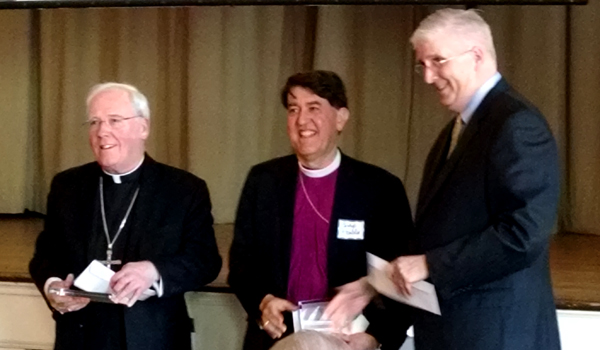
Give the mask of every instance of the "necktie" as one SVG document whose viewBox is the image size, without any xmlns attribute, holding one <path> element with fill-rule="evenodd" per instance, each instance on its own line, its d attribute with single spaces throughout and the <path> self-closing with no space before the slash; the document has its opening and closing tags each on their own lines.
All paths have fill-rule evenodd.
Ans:
<svg viewBox="0 0 600 350">
<path fill-rule="evenodd" d="M 447 156 L 447 160 L 448 159 L 454 150 L 456 146 L 462 130 L 463 122 L 461 117 L 459 113 L 455 118 L 453 127 L 451 135 L 451 141 Z"/>
</svg>

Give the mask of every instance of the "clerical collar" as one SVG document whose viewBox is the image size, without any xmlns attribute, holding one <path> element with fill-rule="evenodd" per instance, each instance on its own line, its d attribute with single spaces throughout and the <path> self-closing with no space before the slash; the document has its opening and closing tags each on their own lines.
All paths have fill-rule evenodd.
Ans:
<svg viewBox="0 0 600 350">
<path fill-rule="evenodd" d="M 336 154 L 334 159 L 331 164 L 330 164 L 324 168 L 320 169 L 306 169 L 299 161 L 299 167 L 302 173 L 307 176 L 313 178 L 317 178 L 324 177 L 331 174 L 339 168 L 341 161 L 341 152 L 336 148 Z"/>
<path fill-rule="evenodd" d="M 133 168 L 133 169 L 126 173 L 120 174 L 113 174 L 108 172 L 103 169 L 102 170 L 105 174 L 112 178 L 113 182 L 116 184 L 121 184 L 126 177 L 133 174 L 140 168 L 144 161 L 145 157 L 143 157 L 136 167 Z M 136 177 L 134 176 L 133 176 L 131 177 Z"/>
</svg>

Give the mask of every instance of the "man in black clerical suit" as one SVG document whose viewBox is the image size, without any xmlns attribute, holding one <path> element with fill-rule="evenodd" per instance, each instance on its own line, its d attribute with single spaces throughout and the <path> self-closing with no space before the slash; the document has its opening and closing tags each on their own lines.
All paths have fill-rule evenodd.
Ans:
<svg viewBox="0 0 600 350">
<path fill-rule="evenodd" d="M 208 189 L 204 181 L 187 172 L 156 162 L 145 153 L 145 142 L 150 130 L 150 114 L 147 99 L 133 86 L 115 83 L 105 83 L 93 87 L 87 98 L 89 140 L 96 161 L 60 173 L 54 177 L 48 198 L 47 213 L 44 230 L 38 238 L 33 259 L 30 263 L 30 273 L 52 310 L 56 325 L 55 350 L 111 350 L 116 349 L 143 350 L 191 349 L 191 329 L 183 294 L 198 289 L 216 278 L 222 264 L 215 241 Z M 74 276 L 81 273 L 93 259 L 102 261 L 116 271 L 110 282 L 114 304 L 91 302 L 87 298 L 60 296 L 48 292 L 50 287 L 71 288 Z M 143 301 L 137 299 L 149 288 L 158 294 Z"/>
<path fill-rule="evenodd" d="M 498 72 L 492 35 L 488 24 L 473 10 L 442 9 L 422 21 L 411 39 L 424 81 L 436 88 L 441 103 L 457 116 L 441 132 L 427 158 L 417 206 L 415 222 L 421 253 L 396 259 L 394 276 L 400 290 L 408 294 L 412 283 L 428 278 L 435 286 L 440 302 L 441 316 L 419 311 L 414 327 L 416 349 L 449 350 L 554 350 L 560 348 L 556 316 L 548 265 L 548 249 L 550 236 L 556 215 L 559 184 L 557 151 L 554 139 L 545 119 L 535 107 L 508 85 Z"/>
<path fill-rule="evenodd" d="M 287 111 L 287 132 L 295 154 L 271 160 L 254 166 L 249 173 L 240 199 L 235 225 L 235 234 L 230 253 L 230 269 L 229 282 L 248 314 L 248 325 L 244 349 L 268 349 L 276 339 L 293 332 L 290 314 L 299 301 L 334 297 L 337 287 L 344 286 L 346 290 L 369 290 L 363 278 L 367 271 L 366 253 L 370 252 L 390 261 L 405 252 L 413 227 L 409 205 L 402 182 L 397 177 L 378 167 L 361 162 L 341 153 L 337 146 L 340 134 L 349 116 L 344 86 L 340 78 L 333 72 L 315 71 L 291 76 L 282 91 L 282 102 Z M 363 312 L 371 324 L 367 330 L 344 338 L 353 349 L 368 350 L 375 349 L 380 342 L 384 349 L 397 350 L 404 340 L 404 336 L 411 321 L 410 309 L 388 299 L 380 298 Z M 351 318 L 362 310 L 347 313 Z"/>
</svg>

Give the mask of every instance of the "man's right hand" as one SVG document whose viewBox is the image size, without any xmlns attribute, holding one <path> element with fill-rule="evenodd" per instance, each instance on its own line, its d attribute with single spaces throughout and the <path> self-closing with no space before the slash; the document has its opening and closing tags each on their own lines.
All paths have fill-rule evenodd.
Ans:
<svg viewBox="0 0 600 350">
<path fill-rule="evenodd" d="M 87 298 L 66 296 L 60 296 L 56 294 L 50 293 L 46 290 L 45 293 L 47 299 L 52 307 L 53 308 L 62 314 L 69 312 L 77 311 L 87 306 L 91 299 Z M 49 283 L 48 289 L 53 288 L 69 288 L 73 285 L 74 275 L 70 273 L 65 280 L 56 281 Z"/>
<path fill-rule="evenodd" d="M 286 332 L 287 328 L 284 322 L 284 317 L 283 312 L 296 310 L 297 306 L 287 300 L 275 297 L 271 294 L 269 294 L 264 297 L 259 306 L 259 308 L 262 313 L 260 326 L 264 331 L 268 333 L 271 338 L 276 339 L 281 337 Z"/>
<path fill-rule="evenodd" d="M 329 303 L 324 312 L 324 316 L 332 321 L 336 329 L 341 330 L 349 326 L 356 316 L 359 315 L 377 293 L 369 283 L 365 276 L 355 281 L 348 283 L 338 288 L 338 292 L 334 298 Z"/>
</svg>

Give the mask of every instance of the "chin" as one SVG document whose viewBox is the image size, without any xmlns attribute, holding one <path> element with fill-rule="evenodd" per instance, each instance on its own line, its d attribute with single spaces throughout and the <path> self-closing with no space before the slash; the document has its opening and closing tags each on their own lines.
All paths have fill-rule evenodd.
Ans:
<svg viewBox="0 0 600 350">
<path fill-rule="evenodd" d="M 312 161 L 313 160 L 317 158 L 318 158 L 318 152 L 314 150 L 309 150 L 311 151 L 300 152 L 299 155 L 304 159 Z"/>
<path fill-rule="evenodd" d="M 441 99 L 440 101 L 443 106 L 451 110 L 454 110 L 453 106 L 454 102 L 453 100 L 445 99 Z"/>
<path fill-rule="evenodd" d="M 107 171 L 112 172 L 111 170 L 114 169 L 114 168 L 116 164 L 112 163 L 113 162 L 108 162 L 100 160 L 97 160 L 97 162 L 100 166 L 103 169 Z"/>
</svg>

